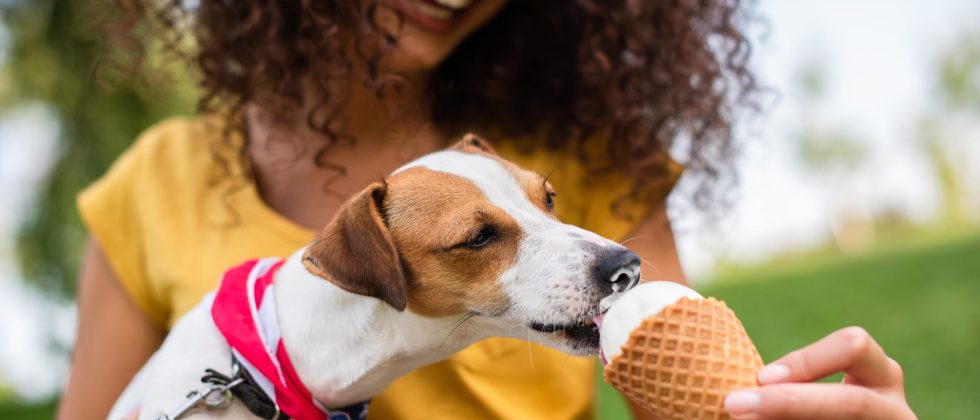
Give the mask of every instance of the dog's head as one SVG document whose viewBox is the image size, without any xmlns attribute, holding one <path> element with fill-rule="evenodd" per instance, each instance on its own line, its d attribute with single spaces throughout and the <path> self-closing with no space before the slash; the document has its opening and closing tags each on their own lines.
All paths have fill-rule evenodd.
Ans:
<svg viewBox="0 0 980 420">
<path fill-rule="evenodd" d="M 448 150 L 427 155 L 400 168 L 385 181 L 375 183 L 350 200 L 307 249 L 303 262 L 311 272 L 327 278 L 351 292 L 381 299 L 399 311 L 408 310 L 421 316 L 437 318 L 465 315 L 497 335 L 527 338 L 572 354 L 592 354 L 598 349 L 598 330 L 591 319 L 598 314 L 600 301 L 613 294 L 624 292 L 639 282 L 640 259 L 621 245 L 577 227 L 561 223 L 555 216 L 552 197 L 556 194 L 544 178 L 500 158 L 485 142 L 470 134 Z"/>
</svg>

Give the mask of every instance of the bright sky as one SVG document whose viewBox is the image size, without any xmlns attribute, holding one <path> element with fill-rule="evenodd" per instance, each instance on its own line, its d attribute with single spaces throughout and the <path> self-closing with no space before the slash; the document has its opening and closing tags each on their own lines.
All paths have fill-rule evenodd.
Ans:
<svg viewBox="0 0 980 420">
<path fill-rule="evenodd" d="M 913 137 L 918 117 L 928 105 L 938 55 L 965 32 L 980 29 L 980 3 L 973 0 L 914 1 L 870 0 L 855 1 L 843 0 L 793 1 L 761 0 L 758 8 L 769 21 L 768 35 L 754 47 L 758 80 L 779 92 L 779 98 L 759 127 L 747 136 L 749 144 L 740 163 L 741 193 L 728 221 L 715 232 L 684 230 L 679 236 L 682 259 L 689 275 L 696 278 L 708 273 L 717 255 L 728 255 L 743 261 L 763 260 L 774 252 L 811 246 L 827 239 L 832 210 L 843 206 L 858 211 L 897 208 L 920 220 L 934 214 L 937 193 L 930 168 L 916 149 Z M 830 126 L 840 126 L 870 144 L 871 150 L 868 166 L 843 183 L 830 179 L 816 179 L 800 168 L 792 138 L 806 119 Z M 826 96 L 816 109 L 802 111 L 796 81 L 804 65 L 817 62 L 826 74 Z M 682 229 L 692 217 L 687 213 L 671 214 Z"/>
<path fill-rule="evenodd" d="M 873 0 L 806 0 L 790 1 L 762 0 L 758 8 L 769 21 L 768 36 L 754 47 L 759 80 L 779 92 L 781 97 L 758 127 L 745 135 L 749 142 L 740 163 L 741 191 L 729 218 L 713 232 L 693 228 L 697 217 L 680 207 L 671 214 L 680 231 L 678 237 L 686 271 L 695 278 L 706 274 L 719 254 L 743 260 L 760 260 L 779 251 L 810 246 L 827 239 L 830 213 L 844 205 L 860 210 L 898 208 L 920 219 L 931 216 L 937 192 L 925 163 L 915 151 L 911 135 L 915 127 L 915 119 L 928 104 L 934 62 L 939 53 L 964 31 L 980 29 L 980 2 L 973 0 L 901 1 Z M 23 396 L 34 397 L 56 390 L 65 376 L 66 363 L 45 348 L 45 332 L 54 329 L 56 336 L 67 342 L 73 337 L 73 309 L 49 304 L 19 284 L 11 257 L 16 213 L 0 212 L 0 319 L 7 320 L 0 344 L 0 383 L 11 383 Z M 15 209 L 26 210 L 39 177 L 37 162 L 45 160 L 57 135 L 47 108 L 35 105 L 0 117 L 0 188 Z M 800 169 L 791 139 L 804 119 L 845 128 L 873 147 L 868 168 L 843 183 L 816 179 Z M 802 111 L 794 81 L 805 63 L 820 62 L 827 75 L 827 96 L 815 110 Z M 3 51 L 4 33 L 0 29 L 0 55 Z"/>
</svg>

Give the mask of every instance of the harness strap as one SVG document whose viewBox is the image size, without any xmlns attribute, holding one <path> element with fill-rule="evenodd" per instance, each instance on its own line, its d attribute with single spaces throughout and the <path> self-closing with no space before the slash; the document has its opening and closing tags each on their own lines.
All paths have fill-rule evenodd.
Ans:
<svg viewBox="0 0 980 420">
<path fill-rule="evenodd" d="M 274 401 L 262 391 L 248 371 L 242 366 L 237 358 L 232 353 L 232 368 L 233 376 L 228 376 L 209 368 L 201 379 L 201 382 L 222 385 L 226 385 L 240 378 L 242 382 L 229 390 L 237 398 L 254 414 L 258 417 L 269 420 L 286 420 L 291 418 L 281 411 Z"/>
</svg>

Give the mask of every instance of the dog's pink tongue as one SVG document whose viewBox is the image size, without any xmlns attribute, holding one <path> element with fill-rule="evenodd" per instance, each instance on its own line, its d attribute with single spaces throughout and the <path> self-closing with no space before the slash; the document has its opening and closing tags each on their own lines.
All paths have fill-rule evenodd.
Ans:
<svg viewBox="0 0 980 420">
<path fill-rule="evenodd" d="M 605 311 L 593 317 L 593 320 L 597 327 L 601 330 L 602 324 L 605 315 Z"/>
<path fill-rule="evenodd" d="M 601 335 L 601 331 L 602 323 L 605 315 L 605 311 L 593 317 L 593 321 L 599 330 Z M 599 351 L 599 355 L 603 366 L 609 363 L 608 362 L 600 345 Z"/>
</svg>

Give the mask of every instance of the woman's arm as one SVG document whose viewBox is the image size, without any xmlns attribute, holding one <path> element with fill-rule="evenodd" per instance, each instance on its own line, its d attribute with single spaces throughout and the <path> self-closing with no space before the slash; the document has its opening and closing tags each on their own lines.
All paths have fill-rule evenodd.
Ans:
<svg viewBox="0 0 980 420">
<path fill-rule="evenodd" d="M 662 205 L 652 211 L 645 221 L 641 222 L 624 241 L 623 245 L 639 255 L 642 260 L 642 269 L 641 278 L 645 280 L 666 280 L 686 284 L 677 251 L 673 233 L 665 205 Z"/>
<path fill-rule="evenodd" d="M 87 243 L 79 280 L 78 301 L 78 330 L 76 343 L 73 351 L 69 382 L 58 409 L 58 419 L 105 418 L 117 398 L 134 375 L 157 349 L 165 336 L 165 332 L 151 322 L 124 291 L 117 277 L 110 267 L 102 249 L 96 241 L 90 238 Z"/>
</svg>

